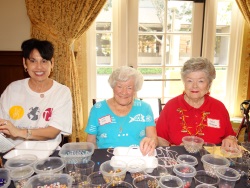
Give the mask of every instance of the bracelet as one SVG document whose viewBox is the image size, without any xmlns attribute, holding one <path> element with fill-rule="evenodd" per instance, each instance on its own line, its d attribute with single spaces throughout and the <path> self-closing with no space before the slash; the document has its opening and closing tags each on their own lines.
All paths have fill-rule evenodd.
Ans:
<svg viewBox="0 0 250 188">
<path fill-rule="evenodd" d="M 32 135 L 32 130 L 31 129 L 27 129 L 26 139 L 28 140 L 28 138 L 29 140 Z"/>
</svg>

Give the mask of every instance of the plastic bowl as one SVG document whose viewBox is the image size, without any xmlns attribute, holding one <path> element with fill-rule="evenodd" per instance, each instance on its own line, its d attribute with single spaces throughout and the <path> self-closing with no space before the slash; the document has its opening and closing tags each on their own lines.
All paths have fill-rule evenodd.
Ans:
<svg viewBox="0 0 250 188">
<path fill-rule="evenodd" d="M 56 184 L 60 184 L 61 187 L 65 186 L 66 187 L 72 187 L 72 181 L 73 181 L 71 176 L 67 174 L 48 174 L 42 173 L 44 174 L 38 174 L 29 178 L 29 179 L 26 183 L 23 188 L 30 188 L 42 186 L 42 187 L 46 185 L 47 186 L 52 186 Z"/>
<path fill-rule="evenodd" d="M 191 155 L 182 154 L 184 155 L 180 155 L 177 157 L 177 161 L 180 165 L 181 163 L 185 164 L 188 164 L 192 166 L 196 166 L 198 163 L 198 162 L 197 158 Z"/>
<path fill-rule="evenodd" d="M 155 168 L 154 168 L 152 172 L 146 172 L 145 170 L 146 175 L 151 176 L 159 180 L 162 176 L 170 175 L 169 174 L 169 173 L 167 169 L 164 167 L 159 165 Z"/>
<path fill-rule="evenodd" d="M 207 155 L 203 155 L 201 159 L 205 171 L 208 171 L 212 173 L 215 173 L 215 169 L 222 166 L 229 167 L 230 163 L 230 161 L 224 157 L 218 155 L 206 154 Z"/>
<path fill-rule="evenodd" d="M 196 136 L 184 136 L 182 139 L 182 141 L 187 152 L 191 153 L 195 153 L 199 152 L 200 148 L 201 149 L 204 142 L 204 140 L 203 139 Z"/>
<path fill-rule="evenodd" d="M 10 184 L 11 183 L 10 172 L 9 170 L 4 168 L 0 168 L 0 187 L 3 188 L 8 188 L 8 187 Z"/>
<path fill-rule="evenodd" d="M 126 174 L 127 170 L 127 166 L 126 162 L 117 160 L 110 160 L 103 162 L 100 166 L 100 170 L 106 183 L 115 183 L 120 181 L 124 181 Z"/>
<path fill-rule="evenodd" d="M 239 173 L 239 172 L 232 168 L 224 166 L 220 167 L 219 166 L 216 170 L 216 174 L 219 178 L 220 179 L 219 183 L 219 187 L 226 187 L 224 186 L 230 187 L 234 187 L 237 180 L 239 180 L 241 176 Z"/>
<path fill-rule="evenodd" d="M 25 167 L 20 167 L 15 169 L 10 172 L 11 179 L 12 179 L 16 188 L 21 188 L 25 185 L 28 180 L 34 173 L 34 169 L 30 166 L 23 166 Z"/>
<path fill-rule="evenodd" d="M 139 176 L 133 179 L 133 186 L 136 188 L 156 188 L 158 186 L 159 182 L 157 179 L 151 176 L 147 175 L 141 175 L 143 176 Z"/>
<path fill-rule="evenodd" d="M 129 162 L 128 161 L 127 167 L 127 171 L 129 171 L 131 175 L 131 176 L 133 179 L 137 177 L 138 176 L 145 175 L 145 172 L 144 172 L 146 168 L 146 165 L 144 160 L 140 158 L 136 159 L 134 159 Z"/>
<path fill-rule="evenodd" d="M 133 188 L 133 187 L 130 183 L 123 181 L 122 181 L 115 183 L 111 183 L 106 186 L 106 188 Z"/>
<path fill-rule="evenodd" d="M 95 148 L 94 144 L 89 142 L 70 142 L 72 143 L 68 143 L 64 144 L 59 152 L 59 156 L 63 158 L 67 164 L 85 163 L 88 162 L 90 160 Z"/>
<path fill-rule="evenodd" d="M 228 158 L 233 158 L 241 156 L 241 149 L 239 148 L 234 148 L 236 147 L 233 148 L 229 147 L 231 148 L 220 147 L 221 155 L 222 153 L 223 157 Z"/>
<path fill-rule="evenodd" d="M 28 166 L 32 166 L 37 160 L 38 159 L 36 155 L 30 154 L 22 154 L 7 160 L 4 166 L 4 167 L 8 169 L 13 170 L 20 167 Z"/>
<path fill-rule="evenodd" d="M 159 182 L 160 188 L 182 188 L 183 186 L 183 182 L 180 178 L 176 176 L 168 175 L 169 176 L 164 176 L 160 178 Z"/>
<path fill-rule="evenodd" d="M 220 179 L 219 178 L 217 175 L 207 171 L 203 170 L 199 170 L 198 172 L 197 170 L 197 173 L 194 178 L 195 182 L 196 185 L 203 184 L 211 185 L 213 186 L 217 186 L 219 182 Z"/>
<path fill-rule="evenodd" d="M 193 177 L 196 175 L 196 169 L 192 166 L 188 164 L 186 164 L 182 163 L 184 164 L 179 164 L 175 165 L 173 171 L 176 175 L 178 177 L 183 180 L 183 186 L 186 188 L 190 187 L 192 182 Z"/>
<path fill-rule="evenodd" d="M 41 160 L 36 161 L 33 166 L 34 166 L 34 170 L 37 174 L 44 173 L 62 173 L 65 166 L 65 162 L 62 158 L 58 157 L 48 157 L 47 159 Z"/>
</svg>

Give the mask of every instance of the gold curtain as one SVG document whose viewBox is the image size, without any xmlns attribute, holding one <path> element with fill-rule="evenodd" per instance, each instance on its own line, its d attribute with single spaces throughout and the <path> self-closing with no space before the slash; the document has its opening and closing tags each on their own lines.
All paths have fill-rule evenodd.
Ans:
<svg viewBox="0 0 250 188">
<path fill-rule="evenodd" d="M 248 0 L 236 0 L 237 3 L 239 8 L 241 11 L 245 19 L 249 26 L 250 24 L 250 1 Z"/>
<path fill-rule="evenodd" d="M 79 135 L 83 130 L 83 117 L 85 112 L 82 111 L 82 104 L 78 73 L 74 53 L 74 41 L 81 36 L 87 29 L 95 19 L 107 0 L 32 0 L 25 0 L 26 3 L 27 13 L 31 22 L 31 37 L 41 39 L 45 39 L 51 41 L 55 47 L 55 65 L 52 77 L 57 81 L 68 86 L 71 90 L 73 101 L 73 129 L 72 134 L 70 137 L 70 141 L 79 141 Z"/>
</svg>

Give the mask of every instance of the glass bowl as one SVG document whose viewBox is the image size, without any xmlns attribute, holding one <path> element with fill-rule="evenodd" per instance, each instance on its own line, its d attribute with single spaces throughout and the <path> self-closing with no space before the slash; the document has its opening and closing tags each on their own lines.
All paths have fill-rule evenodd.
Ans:
<svg viewBox="0 0 250 188">
<path fill-rule="evenodd" d="M 204 140 L 203 139 L 196 136 L 184 136 L 182 139 L 183 144 L 185 148 L 188 153 L 195 153 L 199 152 L 200 148 L 201 149 L 204 142 Z"/>
</svg>

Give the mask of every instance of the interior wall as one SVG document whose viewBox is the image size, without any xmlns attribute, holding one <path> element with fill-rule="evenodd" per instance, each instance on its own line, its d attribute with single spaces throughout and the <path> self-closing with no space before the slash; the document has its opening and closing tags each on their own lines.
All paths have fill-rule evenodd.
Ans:
<svg viewBox="0 0 250 188">
<path fill-rule="evenodd" d="M 0 51 L 21 51 L 20 47 L 22 42 L 27 39 L 30 38 L 30 22 L 26 11 L 25 0 L 0 0 L 0 27 L 1 25 L 0 34 Z"/>
</svg>

